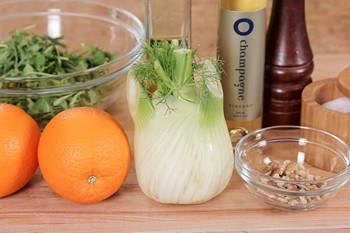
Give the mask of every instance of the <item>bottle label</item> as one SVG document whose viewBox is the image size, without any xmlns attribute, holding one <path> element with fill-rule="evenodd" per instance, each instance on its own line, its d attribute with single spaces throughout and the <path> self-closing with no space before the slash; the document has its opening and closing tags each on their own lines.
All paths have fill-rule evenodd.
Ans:
<svg viewBox="0 0 350 233">
<path fill-rule="evenodd" d="M 227 120 L 238 121 L 248 121 L 256 119 L 262 115 L 263 95 L 264 64 L 265 58 L 265 32 L 266 28 L 265 21 L 265 9 L 249 12 L 244 12 L 227 10 L 222 8 L 220 12 L 219 37 L 219 59 L 224 61 L 223 67 L 224 71 L 222 78 L 222 82 L 224 93 L 224 102 L 225 116 Z"/>
</svg>

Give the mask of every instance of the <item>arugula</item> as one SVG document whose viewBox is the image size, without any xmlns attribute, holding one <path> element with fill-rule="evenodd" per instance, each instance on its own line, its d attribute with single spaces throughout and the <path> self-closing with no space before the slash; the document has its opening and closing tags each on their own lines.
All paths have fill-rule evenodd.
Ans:
<svg viewBox="0 0 350 233">
<path fill-rule="evenodd" d="M 49 94 L 41 94 L 23 95 L 19 96 L 7 94 L 1 94 L 1 89 L 30 90 L 34 90 L 40 87 L 49 87 L 51 88 L 69 86 L 85 82 L 104 75 L 109 71 L 105 69 L 100 69 L 93 72 L 72 76 L 71 73 L 78 72 L 82 72 L 88 69 L 102 65 L 115 59 L 119 56 L 119 51 L 112 53 L 101 50 L 98 46 L 92 45 L 82 45 L 82 49 L 78 51 L 67 51 L 66 45 L 62 42 L 63 38 L 51 38 L 46 35 L 31 34 L 25 31 L 16 30 L 13 31 L 9 40 L 0 43 L 0 102 L 16 105 L 24 109 L 27 113 L 31 115 L 42 125 L 59 112 L 65 109 L 77 106 L 95 106 L 108 97 L 113 90 L 113 85 L 109 84 L 91 87 L 75 91 L 71 91 Z M 25 77 L 27 80 L 20 81 L 20 77 Z M 11 77 L 17 77 L 16 81 L 9 79 Z M 28 82 L 28 78 L 34 79 Z M 54 75 L 61 75 L 59 78 Z"/>
<path fill-rule="evenodd" d="M 104 64 L 116 58 L 120 52 L 110 53 L 102 50 L 96 46 L 91 45 L 89 46 L 82 45 L 85 51 L 76 51 L 70 52 L 66 51 L 66 45 L 61 42 L 63 38 L 51 38 L 46 35 L 29 34 L 28 32 L 16 30 L 12 33 L 11 37 L 8 41 L 0 43 L 0 76 L 5 77 L 40 77 L 45 76 L 66 74 L 81 71 Z"/>
</svg>

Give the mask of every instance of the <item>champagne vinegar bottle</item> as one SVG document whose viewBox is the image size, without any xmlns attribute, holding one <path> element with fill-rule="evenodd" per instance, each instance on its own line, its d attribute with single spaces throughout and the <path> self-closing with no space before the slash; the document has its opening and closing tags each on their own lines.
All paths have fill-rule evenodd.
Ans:
<svg viewBox="0 0 350 233">
<path fill-rule="evenodd" d="M 224 62 L 223 69 L 222 84 L 224 92 L 224 110 L 229 130 L 236 128 L 244 128 L 250 131 L 261 128 L 262 124 L 263 89 L 265 52 L 266 20 L 266 8 L 267 0 L 220 0 L 218 43 L 219 52 L 218 57 Z"/>
</svg>

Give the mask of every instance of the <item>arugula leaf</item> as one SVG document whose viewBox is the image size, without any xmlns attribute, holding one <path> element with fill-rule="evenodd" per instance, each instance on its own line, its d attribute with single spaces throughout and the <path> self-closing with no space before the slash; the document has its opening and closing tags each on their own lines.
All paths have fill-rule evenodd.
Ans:
<svg viewBox="0 0 350 233">
<path fill-rule="evenodd" d="M 98 46 L 92 45 L 82 45 L 81 51 L 67 51 L 66 45 L 62 42 L 63 38 L 51 38 L 46 35 L 31 34 L 25 31 L 16 30 L 13 31 L 9 40 L 0 43 L 0 89 L 25 89 L 33 90 L 42 87 L 60 87 L 69 86 L 85 82 L 107 74 L 109 71 L 105 69 L 101 69 L 94 72 L 73 77 L 69 74 L 82 71 L 105 64 L 115 59 L 119 56 L 119 51 L 111 53 L 106 51 L 101 50 Z M 19 106 L 36 119 L 42 126 L 51 118 L 59 112 L 65 109 L 78 106 L 95 106 L 107 99 L 114 89 L 113 83 L 83 89 L 76 91 L 64 92 L 52 94 L 48 94 L 19 96 L 3 94 L 0 94 L 0 102 L 7 103 Z M 23 81 L 9 81 L 4 79 L 10 77 L 16 77 L 37 78 L 33 82 Z M 52 78 L 53 75 L 64 75 L 59 78 Z"/>
</svg>

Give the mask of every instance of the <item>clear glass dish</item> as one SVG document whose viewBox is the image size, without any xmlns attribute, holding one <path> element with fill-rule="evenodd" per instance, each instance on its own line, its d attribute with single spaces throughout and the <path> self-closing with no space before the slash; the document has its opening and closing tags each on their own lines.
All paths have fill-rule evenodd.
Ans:
<svg viewBox="0 0 350 233">
<path fill-rule="evenodd" d="M 342 187 L 348 182 L 350 169 L 349 164 L 350 149 L 348 145 L 337 137 L 327 132 L 306 127 L 290 126 L 277 126 L 255 131 L 242 138 L 236 146 L 235 162 L 237 172 L 243 179 L 248 190 L 257 198 L 271 206 L 282 209 L 295 210 L 304 210 L 314 208 L 327 201 L 335 195 L 336 191 Z"/>
<path fill-rule="evenodd" d="M 16 29 L 25 30 L 32 33 L 45 34 L 52 36 L 64 36 L 63 43 L 67 44 L 67 50 L 81 49 L 81 44 L 96 45 L 104 50 L 112 52 L 120 51 L 118 58 L 104 65 L 81 72 L 39 78 L 13 77 L 0 77 L 0 102 L 14 104 L 24 109 L 37 120 L 42 127 L 55 115 L 64 109 L 79 106 L 92 106 L 105 109 L 117 99 L 125 82 L 126 73 L 131 65 L 140 58 L 142 46 L 139 42 L 144 38 L 144 27 L 137 17 L 129 12 L 118 7 L 99 3 L 97 1 L 81 0 L 9 0 L 0 2 L 0 41 L 7 39 L 12 31 Z"/>
</svg>

